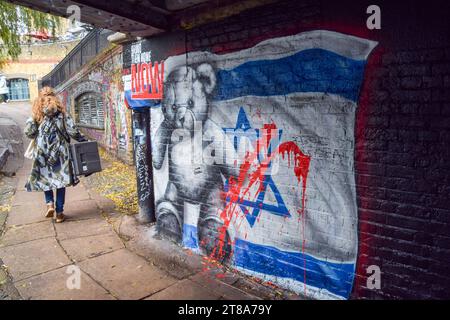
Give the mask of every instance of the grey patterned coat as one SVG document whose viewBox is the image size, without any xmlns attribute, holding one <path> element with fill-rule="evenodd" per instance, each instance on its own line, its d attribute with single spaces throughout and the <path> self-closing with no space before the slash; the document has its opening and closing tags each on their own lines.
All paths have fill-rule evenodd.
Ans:
<svg viewBox="0 0 450 320">
<path fill-rule="evenodd" d="M 72 166 L 69 157 L 69 143 L 66 139 L 70 140 L 70 137 L 78 141 L 86 141 L 85 137 L 82 135 L 72 119 L 69 115 L 58 112 L 51 114 L 51 112 L 44 108 L 45 117 L 39 126 L 31 117 L 27 120 L 24 132 L 29 139 L 36 138 L 36 150 L 34 156 L 31 172 L 25 187 L 29 191 L 44 191 L 56 189 L 78 184 L 78 179 L 72 175 Z"/>
</svg>

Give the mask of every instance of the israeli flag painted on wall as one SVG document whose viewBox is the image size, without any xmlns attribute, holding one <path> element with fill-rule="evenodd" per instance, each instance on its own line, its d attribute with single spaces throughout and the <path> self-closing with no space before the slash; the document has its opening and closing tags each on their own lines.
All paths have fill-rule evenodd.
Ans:
<svg viewBox="0 0 450 320">
<path fill-rule="evenodd" d="M 373 41 L 330 31 L 318 30 L 264 41 L 251 48 L 218 56 L 208 52 L 191 52 L 187 54 L 168 58 L 165 63 L 165 77 L 174 69 L 187 64 L 193 66 L 205 63 L 212 65 L 216 75 L 216 87 L 210 98 L 209 119 L 227 135 L 227 139 L 238 141 L 247 134 L 250 140 L 267 124 L 275 124 L 280 140 L 278 144 L 289 141 L 295 143 L 302 152 L 310 157 L 310 162 L 305 194 L 306 203 L 303 218 L 298 213 L 301 207 L 302 187 L 287 158 L 280 158 L 279 170 L 274 174 L 268 174 L 263 194 L 258 190 L 257 200 L 243 197 L 239 211 L 233 219 L 228 231 L 234 242 L 232 261 L 235 267 L 242 271 L 317 298 L 348 298 L 352 290 L 358 247 L 358 214 L 356 200 L 354 161 L 354 133 L 355 115 L 368 56 L 376 45 Z M 162 117 L 160 109 L 152 109 L 153 129 L 158 127 Z M 164 195 L 164 186 L 155 184 L 157 198 Z M 162 182 L 167 173 L 156 172 Z M 233 140 L 233 129 L 239 139 Z"/>
</svg>

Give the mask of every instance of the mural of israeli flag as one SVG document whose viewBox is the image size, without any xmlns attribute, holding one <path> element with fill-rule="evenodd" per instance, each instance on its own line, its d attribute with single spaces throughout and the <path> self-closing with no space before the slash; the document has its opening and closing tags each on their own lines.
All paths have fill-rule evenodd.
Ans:
<svg viewBox="0 0 450 320">
<path fill-rule="evenodd" d="M 221 55 L 204 52 L 191 52 L 186 55 L 170 57 L 165 61 L 165 80 L 178 68 L 208 64 L 215 70 L 215 87 L 208 99 L 208 128 L 215 127 L 216 136 L 221 132 L 238 154 L 243 140 L 254 141 L 260 137 L 263 127 L 272 126 L 277 139 L 271 146 L 272 152 L 285 142 L 293 143 L 309 160 L 308 173 L 301 182 L 287 156 L 278 155 L 279 170 L 265 174 L 263 185 L 241 194 L 227 230 L 233 244 L 231 263 L 239 270 L 316 298 L 346 299 L 352 290 L 358 247 L 358 213 L 357 209 L 354 162 L 354 132 L 355 116 L 367 59 L 377 42 L 329 31 L 319 30 L 264 41 L 251 48 Z M 162 199 L 167 186 L 161 181 L 168 181 L 168 161 L 155 174 L 156 197 Z M 152 109 L 153 134 L 161 124 L 165 115 L 161 109 Z M 195 231 L 201 224 L 186 218 L 186 210 L 183 218 L 189 220 L 190 243 L 196 247 L 199 242 L 195 237 Z M 223 192 L 227 191 L 229 178 L 222 172 Z M 189 90 L 189 83 L 184 80 L 182 88 Z M 217 202 L 218 211 L 224 204 Z M 194 195 L 194 203 L 201 201 Z M 301 188 L 304 181 L 307 188 Z M 192 180 L 186 183 L 196 184 Z"/>
</svg>

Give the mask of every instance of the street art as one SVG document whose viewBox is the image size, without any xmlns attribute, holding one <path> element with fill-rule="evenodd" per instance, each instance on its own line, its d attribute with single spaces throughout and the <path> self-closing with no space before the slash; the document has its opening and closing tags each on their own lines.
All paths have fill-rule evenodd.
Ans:
<svg viewBox="0 0 450 320">
<path fill-rule="evenodd" d="M 135 152 L 136 152 L 135 159 L 136 157 L 136 169 L 137 167 L 136 173 L 138 182 L 138 186 L 140 186 L 139 195 L 140 193 L 139 200 L 142 202 L 146 200 L 150 196 L 150 192 L 149 181 L 151 181 L 148 175 L 148 165 L 146 159 L 147 148 L 146 144 L 141 142 L 136 144 L 137 148 Z"/>
<path fill-rule="evenodd" d="M 118 93 L 117 88 L 113 83 L 107 85 L 109 86 L 102 92 L 105 92 L 104 96 L 106 103 L 104 107 L 105 109 L 106 123 L 111 124 L 105 127 L 105 137 L 107 146 L 111 149 L 118 150 L 118 130 L 117 126 L 118 120 L 117 122 L 118 114 L 117 116 L 118 110 L 118 105 L 117 103 L 119 99 L 120 93 Z"/>
<path fill-rule="evenodd" d="M 220 192 L 223 188 L 222 176 L 236 175 L 236 166 L 207 164 L 203 156 L 203 148 L 200 153 L 193 151 L 193 145 L 190 140 L 190 133 L 196 130 L 197 136 L 201 138 L 210 137 L 221 142 L 228 142 L 224 138 L 225 134 L 222 129 L 208 118 L 209 100 L 216 85 L 216 78 L 213 68 L 208 64 L 202 64 L 195 68 L 182 66 L 172 71 L 167 78 L 167 85 L 162 105 L 164 119 L 154 137 L 153 162 L 155 169 L 161 169 L 168 148 L 168 160 L 169 180 L 165 191 L 164 200 L 170 200 L 160 202 L 157 207 L 157 221 L 164 225 L 161 229 L 165 231 L 169 230 L 171 234 L 183 234 L 183 243 L 194 250 L 198 248 L 197 224 L 200 217 L 217 217 L 217 209 L 224 206 L 220 204 Z M 187 129 L 189 139 L 174 139 L 174 129 Z M 203 146 L 203 140 L 196 144 Z M 197 162 L 190 159 L 197 156 Z M 197 129 L 194 122 L 198 123 Z M 190 200 L 186 204 L 185 199 Z"/>
<path fill-rule="evenodd" d="M 118 128 L 118 146 L 119 150 L 127 152 L 129 145 L 129 138 L 127 116 L 127 110 L 125 106 L 124 98 L 124 94 L 123 90 L 118 92 L 116 96 L 118 116 L 118 120 L 116 125 Z"/>
<path fill-rule="evenodd" d="M 83 132 L 84 132 L 88 135 L 90 139 L 100 142 L 102 142 L 104 139 L 104 135 L 102 131 L 90 128 L 82 128 Z"/>
<path fill-rule="evenodd" d="M 138 108 L 143 106 L 147 106 L 149 102 L 162 100 L 163 94 L 163 87 L 164 83 L 163 79 L 164 73 L 164 61 L 152 61 L 152 51 L 142 51 L 142 42 L 138 42 L 131 45 L 131 51 L 130 55 L 131 61 L 130 73 L 123 77 L 124 86 L 125 86 L 126 101 L 128 108 Z"/>
<path fill-rule="evenodd" d="M 131 48 L 131 61 L 132 63 L 129 69 L 125 69 L 126 73 L 121 77 L 124 85 L 125 101 L 127 108 L 132 109 L 136 109 L 145 108 L 151 106 L 159 106 L 160 102 L 163 98 L 164 88 L 164 60 L 153 62 L 150 60 L 152 56 L 151 51 L 142 52 L 141 41 L 136 44 L 133 44 Z"/>
<path fill-rule="evenodd" d="M 76 79 L 78 80 L 72 83 L 63 89 L 60 94 L 71 113 L 76 117 L 72 108 L 76 98 L 85 93 L 90 92 L 94 92 L 101 95 L 101 99 L 106 125 L 104 129 L 84 127 L 81 128 L 90 138 L 95 140 L 108 149 L 115 152 L 117 156 L 130 163 L 131 147 L 131 136 L 129 128 L 131 125 L 131 117 L 128 110 L 125 105 L 123 83 L 121 78 L 122 68 L 122 55 L 120 51 L 104 57 L 89 69 L 83 71 L 83 75 Z"/>
<path fill-rule="evenodd" d="M 152 144 L 157 222 L 159 232 L 178 241 L 188 248 L 230 265 L 243 272 L 317 298 L 347 299 L 352 289 L 358 247 L 356 194 L 354 164 L 354 131 L 355 115 L 366 62 L 377 42 L 329 31 L 318 30 L 263 41 L 251 48 L 221 55 L 205 52 L 193 52 L 165 58 L 163 95 L 160 101 L 150 101 L 152 121 Z M 125 89 L 127 105 L 138 106 L 146 101 L 131 99 L 132 89 L 130 83 Z"/>
<path fill-rule="evenodd" d="M 101 82 L 100 82 L 88 80 L 78 83 L 71 91 L 71 95 L 76 98 L 77 97 L 84 93 L 89 92 L 102 92 L 102 89 Z"/>
<path fill-rule="evenodd" d="M 162 79 L 164 72 L 164 62 L 159 63 L 155 62 L 152 66 L 152 62 L 145 63 L 144 62 L 139 64 L 132 64 L 131 69 L 131 99 L 162 99 L 163 93 L 163 79 Z"/>
</svg>

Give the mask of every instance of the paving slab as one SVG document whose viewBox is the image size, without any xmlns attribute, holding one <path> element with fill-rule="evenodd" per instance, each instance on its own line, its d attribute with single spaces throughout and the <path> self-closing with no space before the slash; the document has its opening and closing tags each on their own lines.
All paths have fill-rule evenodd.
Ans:
<svg viewBox="0 0 450 320">
<path fill-rule="evenodd" d="M 27 175 L 23 175 L 18 177 L 18 186 L 17 191 L 15 197 L 15 204 L 22 204 L 31 200 L 39 200 L 45 203 L 44 199 L 44 192 L 38 191 L 29 192 L 25 190 L 24 185 L 27 180 Z M 82 200 L 89 200 L 90 198 L 89 194 L 83 186 L 80 184 L 74 187 L 70 187 L 66 188 L 66 203 L 72 202 L 76 202 Z"/>
<path fill-rule="evenodd" d="M 21 168 L 16 172 L 16 175 L 21 175 L 26 176 L 30 174 L 31 169 L 33 161 L 33 160 L 25 158 L 24 159 L 23 164 Z M 26 147 L 28 146 L 29 140 L 30 139 L 26 139 Z"/>
<path fill-rule="evenodd" d="M 26 183 L 28 179 L 28 175 L 22 175 L 18 177 L 17 187 L 17 191 L 26 191 L 25 186 Z"/>
<path fill-rule="evenodd" d="M 130 252 L 126 248 L 83 261 L 79 264 L 82 270 L 88 274 L 116 297 L 120 299 L 141 299 L 146 297 L 167 287 L 176 282 L 175 279 L 156 267 L 148 264 L 146 260 Z"/>
<path fill-rule="evenodd" d="M 6 211 L 0 211 L 0 235 L 3 230 L 5 226 L 7 218 L 8 212 Z"/>
<path fill-rule="evenodd" d="M 31 165 L 27 166 L 24 165 L 20 170 L 16 172 L 16 177 L 27 179 L 30 175 L 31 169 Z"/>
<path fill-rule="evenodd" d="M 16 176 L 19 177 L 28 177 L 30 175 L 31 169 L 31 163 L 29 164 L 24 163 L 24 164 L 21 169 L 20 169 L 16 172 Z"/>
<path fill-rule="evenodd" d="M 93 200 L 81 200 L 79 201 L 66 203 L 64 209 L 64 214 L 72 220 L 81 220 L 86 219 L 97 218 L 101 217 L 100 211 L 95 201 Z"/>
<path fill-rule="evenodd" d="M 8 273 L 1 258 L 0 259 L 0 301 L 7 300 L 21 300 L 21 297 L 19 293 L 14 285 L 12 281 L 12 279 Z"/>
<path fill-rule="evenodd" d="M 119 238 L 115 233 L 111 232 L 112 233 L 84 237 L 64 240 L 60 242 L 61 245 L 64 249 L 71 259 L 78 262 L 120 249 L 125 247 Z"/>
<path fill-rule="evenodd" d="M 214 275 L 209 274 L 208 271 L 204 271 L 196 274 L 196 275 L 190 277 L 190 280 L 204 287 L 208 290 L 213 291 L 217 294 L 224 299 L 231 300 L 260 300 L 260 298 L 247 293 L 239 289 L 229 285 L 214 278 Z"/>
<path fill-rule="evenodd" d="M 100 209 L 105 212 L 108 213 L 113 212 L 115 209 L 115 204 L 112 200 L 105 197 L 99 194 L 91 189 L 89 192 L 91 199 L 95 200 L 95 201 Z"/>
<path fill-rule="evenodd" d="M 237 282 L 234 283 L 233 286 L 238 288 L 250 294 L 256 295 L 261 298 L 265 300 L 272 300 L 279 299 L 280 295 L 278 294 L 278 290 L 274 290 L 272 287 L 261 285 L 263 284 L 257 283 L 247 278 L 241 277 L 240 277 Z"/>
<path fill-rule="evenodd" d="M 20 225 L 33 223 L 45 221 L 49 220 L 44 215 L 46 208 L 44 201 L 41 203 L 36 203 L 20 205 L 13 206 L 8 214 L 7 226 Z"/>
<path fill-rule="evenodd" d="M 29 241 L 50 237 L 54 237 L 55 235 L 54 229 L 51 221 L 45 221 L 38 223 L 32 224 L 19 226 L 15 226 L 8 228 L 0 241 L 0 247 L 8 246 L 26 242 Z"/>
<path fill-rule="evenodd" d="M 24 299 L 41 300 L 111 300 L 115 298 L 108 293 L 108 292 L 94 281 L 86 274 L 80 270 L 80 287 L 69 289 L 67 282 L 71 284 L 69 277 L 74 275 L 73 271 L 66 266 L 61 268 L 20 281 L 15 283 L 16 287 L 21 295 Z"/>
<path fill-rule="evenodd" d="M 26 169 L 24 169 L 25 165 L 23 168 L 16 172 L 15 176 L 20 177 L 28 177 L 30 173 L 31 170 L 28 168 L 31 168 L 31 166 L 26 166 Z"/>
<path fill-rule="evenodd" d="M 77 220 L 72 221 L 67 219 L 64 223 L 55 224 L 58 239 L 63 240 L 82 237 L 111 233 L 113 232 L 109 224 L 102 218 L 95 219 L 91 219 Z"/>
<path fill-rule="evenodd" d="M 140 224 L 134 216 L 124 216 L 116 223 L 116 230 L 119 230 L 120 236 L 130 239 L 126 243 L 126 247 L 149 260 L 160 266 L 166 266 L 167 271 L 174 277 L 181 280 L 202 270 L 203 269 L 202 258 L 188 250 L 186 250 L 171 241 L 157 237 L 156 223 L 150 226 Z"/>
<path fill-rule="evenodd" d="M 214 265 L 212 266 L 208 266 L 208 270 L 202 270 L 202 272 L 206 272 L 207 273 L 203 273 L 206 275 L 229 285 L 232 285 L 237 282 L 240 277 L 238 273 L 231 270 L 230 269 L 226 270 L 223 266 L 218 266 Z"/>
<path fill-rule="evenodd" d="M 184 279 L 165 289 L 152 295 L 144 300 L 218 300 L 221 296 L 215 292 L 207 289 L 192 281 L 188 279 Z"/>
<path fill-rule="evenodd" d="M 12 206 L 23 205 L 39 204 L 41 203 L 45 204 L 44 192 L 33 192 L 21 191 L 17 191 L 14 197 L 12 202 Z"/>
<path fill-rule="evenodd" d="M 16 245 L 0 248 L 0 256 L 7 267 L 15 282 L 32 276 L 68 265 L 70 261 L 54 238 L 45 238 Z"/>
<path fill-rule="evenodd" d="M 73 202 L 77 202 L 83 200 L 87 200 L 91 199 L 89 194 L 81 183 L 74 187 L 70 187 L 66 188 L 66 195 L 65 202 L 68 203 Z"/>
</svg>

